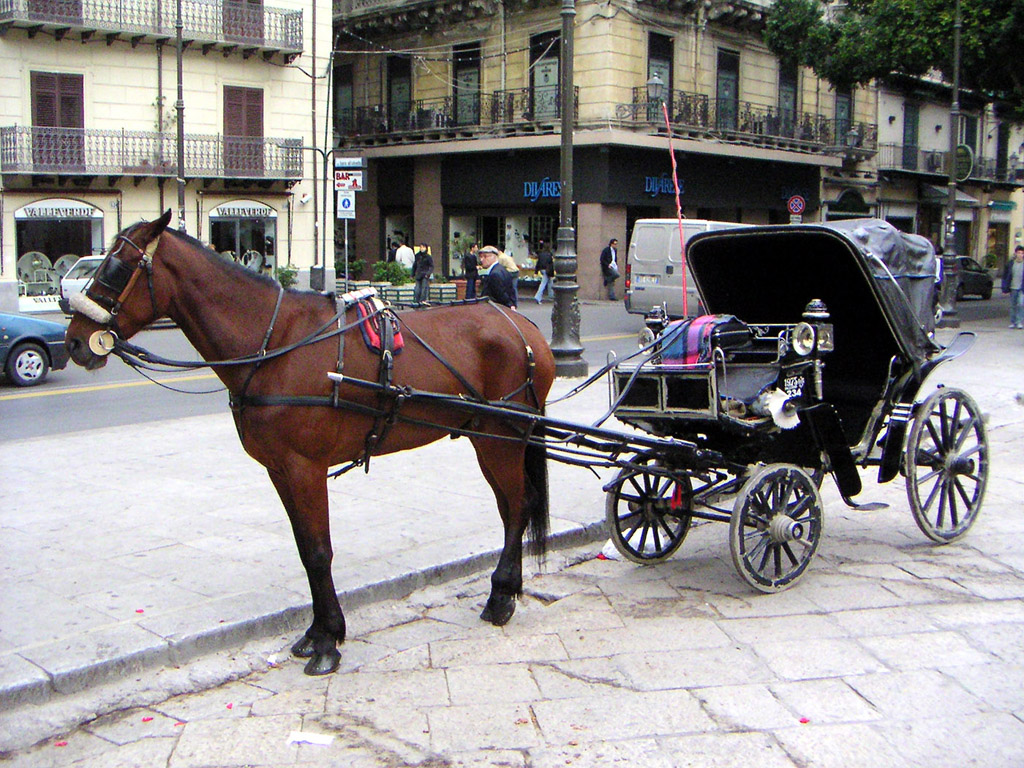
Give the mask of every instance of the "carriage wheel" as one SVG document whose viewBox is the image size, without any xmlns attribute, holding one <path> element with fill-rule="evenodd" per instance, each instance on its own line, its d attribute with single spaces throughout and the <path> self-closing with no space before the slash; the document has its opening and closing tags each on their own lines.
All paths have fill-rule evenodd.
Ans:
<svg viewBox="0 0 1024 768">
<path fill-rule="evenodd" d="M 822 530 L 822 504 L 817 485 L 806 471 L 793 465 L 773 464 L 761 468 L 748 479 L 737 497 L 730 523 L 730 546 L 733 562 L 740 576 L 753 587 L 764 592 L 776 592 L 788 588 L 802 575 L 817 549 Z"/>
<path fill-rule="evenodd" d="M 916 523 L 928 538 L 938 543 L 949 543 L 963 536 L 974 522 L 981 506 L 988 474 L 988 447 L 980 410 L 971 397 L 961 390 L 945 388 L 935 392 L 919 407 L 907 442 L 905 471 L 908 497 Z"/>
<path fill-rule="evenodd" d="M 627 559 L 642 564 L 664 560 L 676 551 L 685 538 L 691 522 L 691 501 L 692 485 L 688 475 L 679 475 L 669 478 L 649 474 L 641 468 L 623 468 L 606 496 L 606 518 L 611 538 L 617 550 Z M 638 465 L 656 464 L 656 460 L 650 456 L 640 455 L 633 460 Z"/>
</svg>

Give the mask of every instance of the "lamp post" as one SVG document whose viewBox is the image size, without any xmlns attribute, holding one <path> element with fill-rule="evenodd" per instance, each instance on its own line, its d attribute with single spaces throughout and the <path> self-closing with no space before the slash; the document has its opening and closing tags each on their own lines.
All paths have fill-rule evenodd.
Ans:
<svg viewBox="0 0 1024 768">
<path fill-rule="evenodd" d="M 552 313 L 552 338 L 551 347 L 555 358 L 556 376 L 579 377 L 588 375 L 588 366 L 581 356 L 583 349 L 580 339 L 580 312 L 578 300 L 577 259 L 574 229 L 572 223 L 573 179 L 573 128 L 574 124 L 573 73 L 573 46 L 575 7 L 575 0 L 562 0 L 562 30 L 560 66 L 561 140 L 560 163 L 560 193 L 559 226 L 556 237 L 555 268 L 555 301 Z"/>
<path fill-rule="evenodd" d="M 954 49 L 952 98 L 950 115 L 947 210 L 945 220 L 942 261 L 943 273 L 940 294 L 940 304 L 942 315 L 939 324 L 943 327 L 959 327 L 960 323 L 956 305 L 955 291 L 958 273 L 958 268 L 955 238 L 956 224 L 955 218 L 956 204 L 957 165 L 956 158 L 958 141 L 960 110 L 959 95 L 960 75 L 961 19 L 960 0 L 956 0 L 954 22 Z"/>
<path fill-rule="evenodd" d="M 310 273 L 310 289 L 322 291 L 326 289 L 326 265 L 327 261 L 326 244 L 327 240 L 326 231 L 328 219 L 328 184 L 329 180 L 328 165 L 328 158 L 334 153 L 334 149 L 326 150 L 316 146 L 302 146 L 301 149 L 315 152 L 321 157 L 323 170 L 322 179 L 322 223 L 317 198 L 314 194 L 314 261 Z M 318 252 L 322 254 L 322 263 L 319 268 L 319 275 L 317 275 Z M 313 182 L 314 193 L 316 191 L 316 178 Z"/>
<path fill-rule="evenodd" d="M 177 169 L 176 179 L 177 185 L 178 217 L 178 225 L 181 232 L 186 232 L 184 145 L 184 115 L 183 80 L 183 29 L 182 0 L 176 0 L 176 61 L 177 83 L 177 99 L 175 104 L 177 121 L 177 151 L 176 155 Z"/>
</svg>

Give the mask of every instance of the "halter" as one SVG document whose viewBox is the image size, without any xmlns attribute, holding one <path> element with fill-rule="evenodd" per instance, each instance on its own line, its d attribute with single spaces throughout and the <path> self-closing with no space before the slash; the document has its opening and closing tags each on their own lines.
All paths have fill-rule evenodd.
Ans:
<svg viewBox="0 0 1024 768">
<path fill-rule="evenodd" d="M 104 326 L 106 330 L 94 332 L 89 340 L 90 349 L 96 354 L 105 355 L 112 351 L 114 338 L 111 329 L 117 330 L 117 317 L 124 302 L 131 293 L 142 272 L 146 272 L 152 309 L 156 312 L 155 293 L 153 283 L 153 258 L 159 244 L 159 234 L 143 249 L 125 235 L 119 233 L 114 240 L 120 241 L 118 247 L 109 253 L 101 264 L 89 285 L 81 292 L 71 297 L 69 304 L 73 310 Z M 119 255 L 127 243 L 142 256 L 135 267 L 129 267 Z M 117 299 L 111 299 L 106 296 L 94 294 L 92 289 L 95 284 L 117 295 Z"/>
</svg>

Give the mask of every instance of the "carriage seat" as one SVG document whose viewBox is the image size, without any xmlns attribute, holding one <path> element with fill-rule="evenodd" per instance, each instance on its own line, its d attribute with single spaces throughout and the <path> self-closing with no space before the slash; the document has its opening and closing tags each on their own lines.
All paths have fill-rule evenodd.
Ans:
<svg viewBox="0 0 1024 768">
<path fill-rule="evenodd" d="M 710 363 L 712 358 L 712 350 L 716 347 L 723 349 L 733 349 L 749 344 L 753 335 L 747 325 L 732 315 L 704 315 L 695 318 L 674 321 L 668 325 L 662 335 L 661 352 L 662 364 L 668 366 L 685 366 Z"/>
</svg>

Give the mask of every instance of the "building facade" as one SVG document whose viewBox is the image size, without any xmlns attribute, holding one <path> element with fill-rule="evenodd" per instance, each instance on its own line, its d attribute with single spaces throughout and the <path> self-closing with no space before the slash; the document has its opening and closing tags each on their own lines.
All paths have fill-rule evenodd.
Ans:
<svg viewBox="0 0 1024 768">
<path fill-rule="evenodd" d="M 298 269 L 301 283 L 309 284 L 311 269 L 333 251 L 333 227 L 322 226 L 324 167 L 310 147 L 325 135 L 331 26 L 330 6 L 317 8 L 291 0 L 280 0 L 280 7 L 232 0 L 130 0 L 114 5 L 91 0 L 0 0 L 0 308 L 17 308 L 20 293 L 44 302 L 56 289 L 59 277 L 78 256 L 104 253 L 116 233 L 136 221 L 154 218 L 170 207 L 173 227 L 180 227 L 179 199 L 176 18 L 180 7 L 182 23 L 184 229 L 219 252 L 254 269 L 268 271 L 286 263 Z M 314 281 L 333 279 L 313 269 Z"/>
<path fill-rule="evenodd" d="M 753 223 L 786 223 L 796 214 L 805 220 L 877 213 L 875 94 L 872 88 L 839 93 L 807 70 L 782 67 L 761 41 L 769 0 L 621 0 L 615 3 L 577 2 L 574 29 L 574 211 L 582 298 L 601 297 L 599 252 L 613 236 L 625 245 L 636 218 L 675 216 L 676 206 L 668 132 L 672 131 L 683 216 Z M 443 254 L 439 270 L 454 276 L 460 271 L 456 255 L 469 240 L 498 245 L 528 269 L 537 240 L 553 241 L 558 226 L 560 121 L 561 3 L 554 0 L 441 0 L 408 4 L 391 0 L 335 0 L 334 116 L 338 151 L 366 157 L 366 191 L 359 192 L 353 248 L 368 263 L 382 258 L 392 240 L 426 241 Z"/>
</svg>

